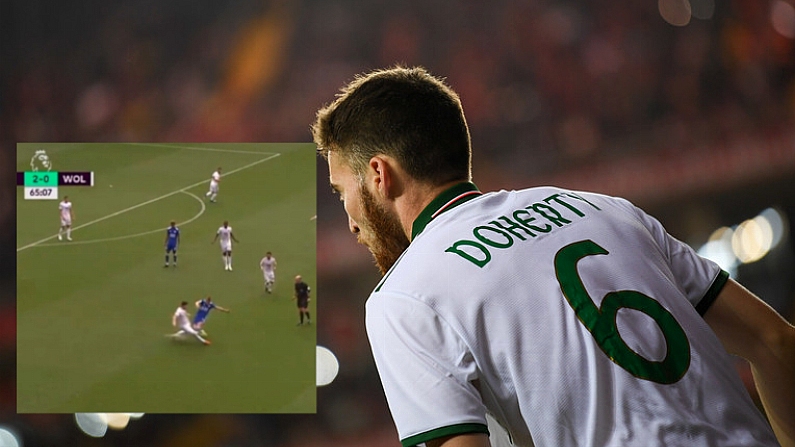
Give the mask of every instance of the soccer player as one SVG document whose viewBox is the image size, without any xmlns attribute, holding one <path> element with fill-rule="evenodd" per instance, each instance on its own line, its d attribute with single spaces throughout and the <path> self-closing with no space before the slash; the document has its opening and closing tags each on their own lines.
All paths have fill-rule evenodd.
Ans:
<svg viewBox="0 0 795 447">
<path fill-rule="evenodd" d="M 260 267 L 263 272 L 264 276 L 265 289 L 267 293 L 272 293 L 273 288 L 275 281 L 275 272 L 277 263 L 276 258 L 272 256 L 272 252 L 268 251 L 265 256 L 260 263 Z"/>
<path fill-rule="evenodd" d="M 755 446 L 794 445 L 795 433 L 795 327 L 719 267 L 667 233 L 660 222 L 624 199 L 551 187 L 482 193 L 471 181 L 471 143 L 459 96 L 447 85 L 421 68 L 395 67 L 358 76 L 328 105 L 319 110 L 313 128 L 313 139 L 328 163 L 331 187 L 340 194 L 352 233 L 371 251 L 383 276 L 366 302 L 366 331 L 402 445 L 488 447 L 487 412 L 495 418 L 518 446 L 661 446 L 668 445 Z M 736 371 L 731 353 L 749 360 L 767 420 L 755 406 Z"/>
<path fill-rule="evenodd" d="M 218 166 L 217 170 L 212 173 L 210 182 L 209 189 L 205 196 L 210 198 L 210 202 L 215 202 L 218 192 L 219 188 L 219 184 L 221 180 L 221 172 L 222 168 Z"/>
<path fill-rule="evenodd" d="M 307 324 L 311 324 L 310 314 L 308 311 L 308 306 L 310 299 L 310 287 L 303 281 L 301 276 L 297 275 L 295 278 L 295 294 L 294 299 L 296 300 L 299 313 L 299 322 L 297 325 L 299 326 L 304 324 L 304 316 L 306 316 Z"/>
<path fill-rule="evenodd" d="M 186 310 L 188 302 L 183 300 L 180 305 L 176 310 L 172 318 L 172 326 L 179 328 L 179 331 L 173 334 L 172 337 L 178 337 L 186 333 L 192 335 L 201 342 L 206 345 L 211 345 L 210 341 L 205 339 L 195 330 L 194 330 L 189 321 L 190 316 Z"/>
<path fill-rule="evenodd" d="M 63 200 L 61 201 L 59 205 L 60 225 L 58 235 L 58 241 L 63 240 L 63 234 L 66 233 L 67 240 L 71 242 L 71 230 L 73 217 L 72 202 L 70 202 L 68 196 L 64 196 Z"/>
<path fill-rule="evenodd" d="M 217 231 L 214 240 L 210 243 L 213 244 L 218 240 L 220 235 L 220 243 L 225 270 L 232 271 L 232 241 L 239 243 L 239 242 L 235 237 L 232 230 L 227 221 L 224 221 L 222 226 Z"/>
<path fill-rule="evenodd" d="M 176 225 L 175 221 L 171 221 L 170 225 L 167 229 L 164 243 L 166 251 L 165 258 L 165 267 L 169 267 L 169 253 L 172 253 L 173 263 L 176 268 L 177 264 L 177 249 L 179 244 L 180 238 L 180 230 Z"/>
<path fill-rule="evenodd" d="M 229 313 L 231 310 L 216 305 L 212 300 L 211 296 L 209 296 L 205 299 L 198 300 L 195 304 L 198 310 L 194 317 L 192 327 L 196 330 L 200 332 L 200 335 L 205 336 L 207 335 L 203 328 L 210 311 L 216 309 L 222 312 Z"/>
</svg>

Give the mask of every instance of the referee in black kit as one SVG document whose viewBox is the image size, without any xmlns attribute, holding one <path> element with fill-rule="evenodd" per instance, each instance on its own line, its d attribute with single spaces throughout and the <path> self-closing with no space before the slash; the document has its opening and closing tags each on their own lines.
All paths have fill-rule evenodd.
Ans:
<svg viewBox="0 0 795 447">
<path fill-rule="evenodd" d="M 301 275 L 297 275 L 295 278 L 295 297 L 299 311 L 299 323 L 296 325 L 300 326 L 304 324 L 304 317 L 305 315 L 307 324 L 311 324 L 311 318 L 308 310 L 308 306 L 310 299 L 310 287 L 302 279 Z"/>
</svg>

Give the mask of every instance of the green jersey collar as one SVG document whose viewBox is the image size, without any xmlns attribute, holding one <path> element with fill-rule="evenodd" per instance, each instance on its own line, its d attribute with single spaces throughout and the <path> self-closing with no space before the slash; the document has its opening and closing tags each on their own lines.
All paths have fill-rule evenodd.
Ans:
<svg viewBox="0 0 795 447">
<path fill-rule="evenodd" d="M 414 240 L 436 216 L 444 212 L 470 200 L 482 194 L 478 189 L 476 185 L 470 182 L 463 182 L 455 185 L 444 191 L 428 204 L 413 222 L 411 239 Z"/>
</svg>

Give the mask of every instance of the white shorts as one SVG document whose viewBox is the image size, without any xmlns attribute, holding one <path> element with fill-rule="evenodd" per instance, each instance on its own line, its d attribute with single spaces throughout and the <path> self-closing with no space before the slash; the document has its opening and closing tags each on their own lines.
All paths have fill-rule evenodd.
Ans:
<svg viewBox="0 0 795 447">
<path fill-rule="evenodd" d="M 211 193 L 218 193 L 219 185 L 219 184 L 215 182 L 211 182 L 210 187 L 209 189 Z"/>
<path fill-rule="evenodd" d="M 183 326 L 180 327 L 181 330 L 186 332 L 192 335 L 197 335 L 198 333 L 197 331 L 192 328 L 190 324 Z"/>
<path fill-rule="evenodd" d="M 61 226 L 63 227 L 67 226 L 71 226 L 72 223 L 70 218 L 61 217 Z"/>
<path fill-rule="evenodd" d="M 232 250 L 232 246 L 231 242 L 226 243 L 222 242 L 221 241 L 220 247 L 221 245 L 221 251 L 224 252 L 231 252 Z"/>
<path fill-rule="evenodd" d="M 264 272 L 264 278 L 266 282 L 275 282 L 275 272 Z"/>
</svg>

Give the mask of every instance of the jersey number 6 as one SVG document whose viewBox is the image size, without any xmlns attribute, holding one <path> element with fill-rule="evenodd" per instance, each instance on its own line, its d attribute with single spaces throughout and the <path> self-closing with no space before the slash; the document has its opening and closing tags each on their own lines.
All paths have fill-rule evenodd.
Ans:
<svg viewBox="0 0 795 447">
<path fill-rule="evenodd" d="M 607 293 L 601 301 L 601 307 L 597 307 L 585 288 L 577 269 L 577 263 L 584 257 L 594 255 L 605 255 L 609 252 L 589 239 L 565 246 L 559 250 L 555 257 L 556 276 L 563 294 L 581 322 L 592 335 L 600 348 L 613 362 L 636 377 L 663 384 L 675 383 L 686 373 L 690 363 L 690 346 L 685 332 L 670 312 L 654 299 L 640 292 L 632 290 L 624 290 Z M 647 315 L 657 323 L 665 339 L 667 350 L 665 358 L 660 361 L 650 361 L 632 350 L 621 337 L 617 327 L 617 311 L 622 308 L 634 309 Z"/>
</svg>

